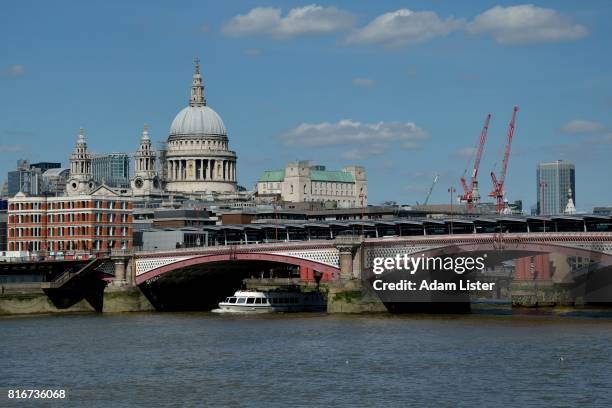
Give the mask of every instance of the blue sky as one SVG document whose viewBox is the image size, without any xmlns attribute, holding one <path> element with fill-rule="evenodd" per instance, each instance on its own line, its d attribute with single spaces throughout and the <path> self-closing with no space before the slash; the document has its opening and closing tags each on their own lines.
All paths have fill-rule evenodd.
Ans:
<svg viewBox="0 0 612 408">
<path fill-rule="evenodd" d="M 577 208 L 589 212 L 594 205 L 612 205 L 612 119 L 611 1 L 540 1 L 532 4 L 503 1 L 389 1 L 279 2 L 135 1 L 128 2 L 24 1 L 3 3 L 0 18 L 0 178 L 22 157 L 34 161 L 61 161 L 65 164 L 82 125 L 92 152 L 135 151 L 144 123 L 148 123 L 153 140 L 165 140 L 173 116 L 187 104 L 194 56 L 201 58 L 208 104 L 220 114 L 228 129 L 231 148 L 237 151 L 239 183 L 250 188 L 264 169 L 282 168 L 287 161 L 311 159 L 332 169 L 356 163 L 368 168 L 370 203 L 394 200 L 405 204 L 423 200 L 435 172 L 441 175 L 431 202 L 449 203 L 448 186 L 459 188 L 458 178 L 463 174 L 487 112 L 493 115 L 480 173 L 481 190 L 490 190 L 489 171 L 500 168 L 506 131 L 513 105 L 520 105 L 506 186 L 508 200 L 523 199 L 528 209 L 536 198 L 536 163 L 561 159 L 577 164 Z"/>
</svg>

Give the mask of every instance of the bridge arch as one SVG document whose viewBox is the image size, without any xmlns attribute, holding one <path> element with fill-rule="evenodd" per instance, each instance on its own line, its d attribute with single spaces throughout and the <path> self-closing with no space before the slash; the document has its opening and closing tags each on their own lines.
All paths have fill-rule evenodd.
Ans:
<svg viewBox="0 0 612 408">
<path fill-rule="evenodd" d="M 363 268 L 366 276 L 370 276 L 372 271 L 371 261 L 373 257 L 392 257 L 399 253 L 405 253 L 411 256 L 439 257 L 465 254 L 470 253 L 485 253 L 489 255 L 493 255 L 496 260 L 509 260 L 539 254 L 561 254 L 569 256 L 578 256 L 596 261 L 603 267 L 612 266 L 612 254 L 610 250 L 611 244 L 607 242 L 585 240 L 580 246 L 577 242 L 565 242 L 559 239 L 554 239 L 527 241 L 521 237 L 500 239 L 493 237 L 480 237 L 476 236 L 465 239 L 434 239 L 430 241 L 416 240 L 401 242 L 396 242 L 391 245 L 380 241 L 368 241 L 367 249 L 369 253 L 367 265 Z"/>
<path fill-rule="evenodd" d="M 151 281 L 168 273 L 189 267 L 201 265 L 213 264 L 218 262 L 245 261 L 267 261 L 296 266 L 318 271 L 334 279 L 338 277 L 341 270 L 337 267 L 322 263 L 292 256 L 261 252 L 232 252 L 232 253 L 201 255 L 196 255 L 192 257 L 174 262 L 148 271 L 140 275 L 136 276 L 136 284 L 140 285 L 146 282 Z"/>
<path fill-rule="evenodd" d="M 526 243 L 498 242 L 493 242 L 460 243 L 451 244 L 421 252 L 427 256 L 444 255 L 448 255 L 460 252 L 488 252 L 492 253 L 499 252 L 506 252 L 511 256 L 517 253 L 536 254 L 555 253 L 573 256 L 579 256 L 596 259 L 607 264 L 612 264 L 612 255 L 603 252 L 596 248 L 589 249 L 582 247 L 566 246 L 553 243 L 540 242 Z"/>
</svg>

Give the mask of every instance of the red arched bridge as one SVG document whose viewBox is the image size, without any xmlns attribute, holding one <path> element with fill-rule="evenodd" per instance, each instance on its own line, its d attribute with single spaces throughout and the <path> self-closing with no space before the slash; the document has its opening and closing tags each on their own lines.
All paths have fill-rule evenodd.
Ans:
<svg viewBox="0 0 612 408">
<path fill-rule="evenodd" d="M 355 236 L 339 236 L 334 241 L 328 240 L 223 246 L 137 252 L 133 255 L 134 263 L 132 279 L 138 285 L 154 282 L 167 274 L 187 268 L 210 265 L 221 262 L 244 261 L 264 261 L 300 267 L 301 277 L 317 271 L 323 274 L 324 279 L 360 278 L 371 269 L 373 259 L 377 257 L 392 257 L 398 254 L 437 256 L 465 253 L 492 253 L 498 261 L 540 254 L 555 253 L 592 260 L 605 268 L 612 265 L 612 232 L 557 232 L 533 233 L 474 234 L 372 238 L 363 239 Z M 116 273 L 116 278 L 122 279 L 121 274 Z"/>
</svg>

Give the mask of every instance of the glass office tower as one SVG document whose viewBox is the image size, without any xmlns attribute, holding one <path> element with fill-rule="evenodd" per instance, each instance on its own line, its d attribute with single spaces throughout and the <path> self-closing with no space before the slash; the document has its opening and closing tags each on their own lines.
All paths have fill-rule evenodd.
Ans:
<svg viewBox="0 0 612 408">
<path fill-rule="evenodd" d="M 537 198 L 538 214 L 543 215 L 552 215 L 563 214 L 568 201 L 569 190 L 571 189 L 574 204 L 576 204 L 575 169 L 574 164 L 562 161 L 561 159 L 551 163 L 540 163 L 537 167 Z"/>
<path fill-rule="evenodd" d="M 103 183 L 110 187 L 121 188 L 128 188 L 130 185 L 130 158 L 128 154 L 124 153 L 110 153 L 112 154 L 97 155 L 92 158 L 92 174 L 93 178 L 97 183 L 101 184 Z"/>
</svg>

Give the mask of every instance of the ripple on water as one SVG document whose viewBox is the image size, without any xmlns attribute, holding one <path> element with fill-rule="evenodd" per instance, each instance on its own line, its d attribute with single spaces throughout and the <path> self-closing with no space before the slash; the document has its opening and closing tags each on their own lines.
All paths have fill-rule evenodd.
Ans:
<svg viewBox="0 0 612 408">
<path fill-rule="evenodd" d="M 281 315 L 236 318 L 200 313 L 88 315 L 1 319 L 0 370 L 3 387 L 65 387 L 75 405 L 99 406 L 120 405 L 223 405 L 287 406 L 333 405 L 341 407 L 408 404 L 462 406 L 486 405 L 567 406 L 612 406 L 612 359 L 611 355 L 612 319 L 547 316 L 502 316 L 480 315 L 454 316 L 373 316 Z"/>
</svg>

